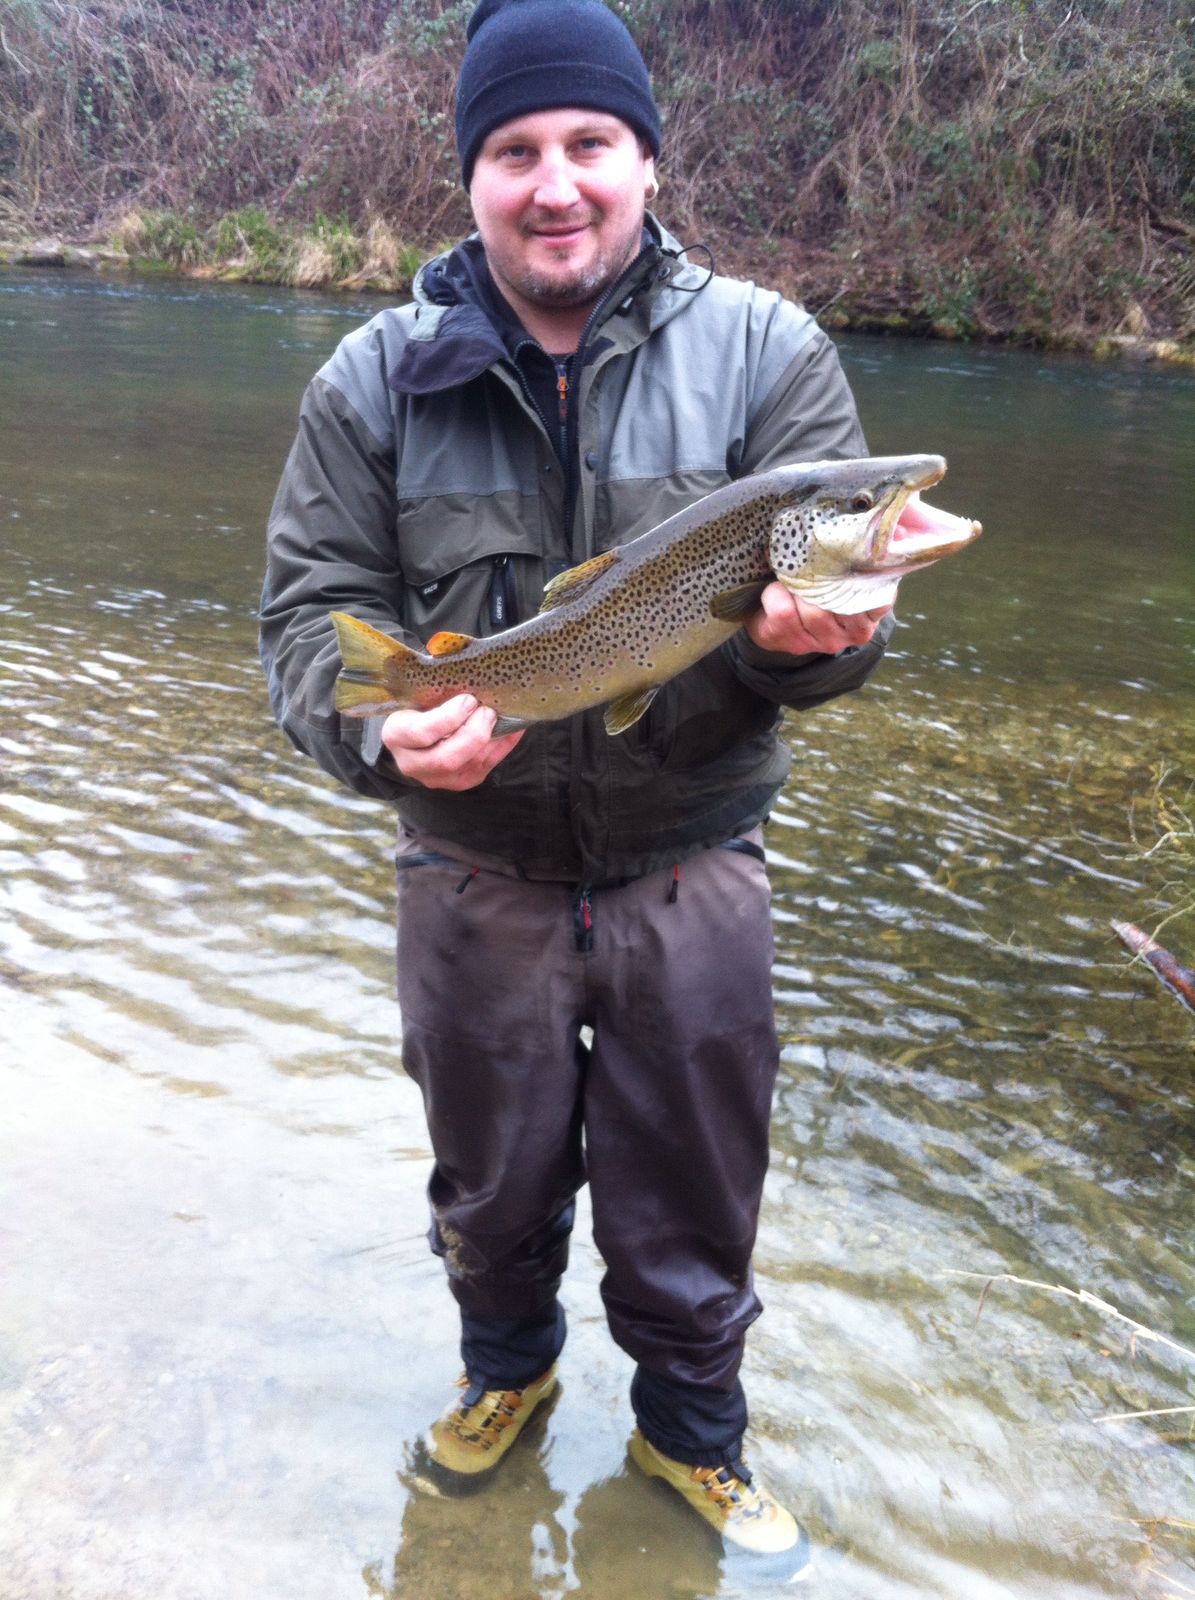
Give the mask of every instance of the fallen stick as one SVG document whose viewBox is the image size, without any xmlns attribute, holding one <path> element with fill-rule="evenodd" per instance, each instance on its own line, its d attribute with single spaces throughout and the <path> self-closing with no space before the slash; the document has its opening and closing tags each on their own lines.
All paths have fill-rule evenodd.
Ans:
<svg viewBox="0 0 1195 1600">
<path fill-rule="evenodd" d="M 1096 1423 L 1107 1423 L 1162 1416 L 1185 1414 L 1195 1415 L 1195 1406 L 1175 1406 L 1108 1414 L 1090 1419 Z"/>
<path fill-rule="evenodd" d="M 1165 986 L 1188 1008 L 1195 1012 L 1195 971 L 1185 966 L 1135 924 L 1112 920 L 1111 927 L 1124 946 L 1133 954 L 1142 958 L 1150 967 Z"/>
<path fill-rule="evenodd" d="M 1133 1331 L 1129 1341 L 1133 1347 L 1138 1339 L 1160 1344 L 1189 1359 L 1195 1360 L 1195 1351 L 1175 1341 L 1128 1316 L 1113 1305 L 1087 1290 L 1075 1290 L 1059 1284 L 1051 1284 L 1006 1273 L 982 1273 L 959 1269 L 942 1269 L 944 1275 L 971 1279 L 985 1282 L 985 1287 L 980 1297 L 976 1315 L 982 1310 L 988 1291 L 994 1283 L 1005 1282 L 1036 1289 L 1051 1294 L 1067 1298 L 1096 1310 L 1101 1314 L 1127 1324 Z"/>
</svg>

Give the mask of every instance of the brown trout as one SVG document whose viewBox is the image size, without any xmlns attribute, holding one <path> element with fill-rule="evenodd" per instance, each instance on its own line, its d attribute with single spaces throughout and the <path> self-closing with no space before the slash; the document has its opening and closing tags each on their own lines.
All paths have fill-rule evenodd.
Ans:
<svg viewBox="0 0 1195 1600">
<path fill-rule="evenodd" d="M 642 717 L 662 684 L 730 638 L 758 605 L 763 590 L 773 579 L 825 610 L 847 615 L 891 604 L 903 576 L 966 546 L 981 533 L 981 524 L 923 505 L 918 494 L 943 478 L 947 463 L 936 455 L 813 462 L 783 466 L 727 484 L 627 544 L 613 548 L 550 581 L 537 616 L 488 638 L 438 632 L 420 652 L 341 612 L 332 614 L 343 664 L 334 695 L 338 711 L 363 716 L 405 708 L 429 709 L 462 692 L 498 712 L 494 736 L 605 704 L 606 731 L 620 734 Z"/>
</svg>

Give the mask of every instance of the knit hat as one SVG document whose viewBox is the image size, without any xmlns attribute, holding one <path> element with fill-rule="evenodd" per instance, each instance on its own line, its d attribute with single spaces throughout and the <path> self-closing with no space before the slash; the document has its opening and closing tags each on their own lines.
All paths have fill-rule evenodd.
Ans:
<svg viewBox="0 0 1195 1600">
<path fill-rule="evenodd" d="M 479 0 L 467 27 L 468 44 L 458 78 L 455 114 L 457 144 L 465 187 L 470 185 L 475 159 L 487 135 L 514 117 L 548 109 L 579 107 L 606 112 L 622 119 L 645 140 L 653 155 L 660 154 L 660 121 L 643 58 L 625 25 L 601 0 Z"/>
</svg>

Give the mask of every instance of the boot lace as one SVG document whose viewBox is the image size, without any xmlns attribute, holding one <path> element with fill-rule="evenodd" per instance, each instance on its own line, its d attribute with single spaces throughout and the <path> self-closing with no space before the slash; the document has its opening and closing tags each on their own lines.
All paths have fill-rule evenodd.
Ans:
<svg viewBox="0 0 1195 1600">
<path fill-rule="evenodd" d="M 524 1391 L 478 1391 L 469 1382 L 466 1375 L 457 1380 L 457 1386 L 466 1390 L 460 1406 L 447 1421 L 447 1427 L 461 1442 L 488 1450 L 496 1443 L 505 1429 L 514 1419 L 522 1403 Z"/>
<path fill-rule="evenodd" d="M 767 1503 L 756 1488 L 745 1468 L 740 1473 L 728 1465 L 716 1468 L 693 1468 L 693 1476 L 720 1511 L 737 1521 L 761 1517 L 767 1513 Z"/>
</svg>

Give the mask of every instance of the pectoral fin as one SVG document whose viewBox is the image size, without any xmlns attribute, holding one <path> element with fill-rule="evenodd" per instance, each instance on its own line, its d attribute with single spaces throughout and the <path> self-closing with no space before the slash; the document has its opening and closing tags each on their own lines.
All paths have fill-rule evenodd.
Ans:
<svg viewBox="0 0 1195 1600">
<path fill-rule="evenodd" d="M 647 711 L 659 690 L 659 685 L 653 685 L 644 690 L 628 694 L 610 702 L 604 710 L 604 722 L 607 733 L 612 736 L 624 732 L 636 723 Z"/>
<path fill-rule="evenodd" d="M 758 608 L 764 590 L 772 580 L 770 576 L 717 593 L 711 598 L 709 608 L 712 616 L 721 621 L 741 621 Z"/>
<path fill-rule="evenodd" d="M 526 720 L 518 717 L 499 714 L 496 719 L 490 738 L 498 738 L 519 731 L 530 725 Z"/>
<path fill-rule="evenodd" d="M 541 613 L 554 609 L 581 596 L 604 573 L 618 560 L 618 552 L 615 548 L 559 574 L 546 585 L 540 609 Z"/>
</svg>

